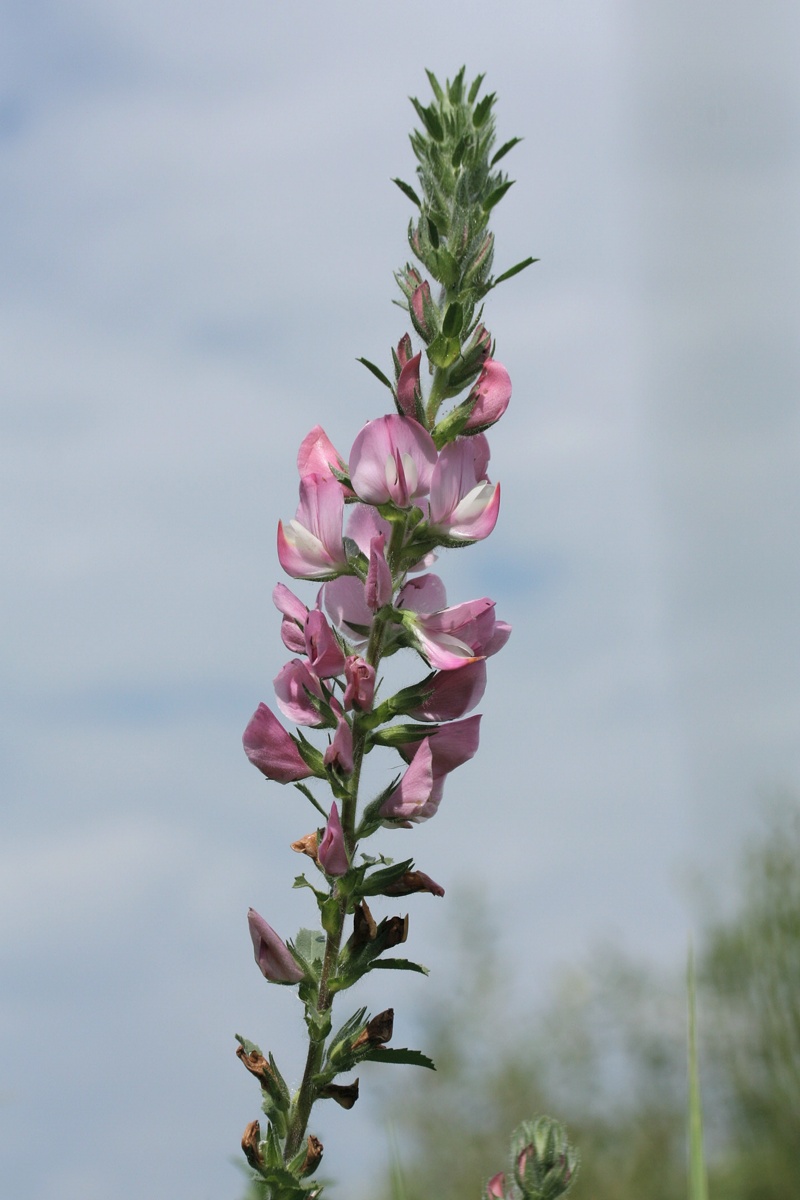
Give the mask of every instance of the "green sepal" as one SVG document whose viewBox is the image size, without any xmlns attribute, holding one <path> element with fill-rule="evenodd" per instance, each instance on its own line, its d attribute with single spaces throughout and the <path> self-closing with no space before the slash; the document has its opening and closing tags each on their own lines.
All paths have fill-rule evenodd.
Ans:
<svg viewBox="0 0 800 1200">
<path fill-rule="evenodd" d="M 398 774 L 383 792 L 365 806 L 359 825 L 356 831 L 355 840 L 359 841 L 370 836 L 384 823 L 379 810 L 397 786 L 400 778 Z"/>
<path fill-rule="evenodd" d="M 436 77 L 433 72 L 426 68 L 426 74 L 437 100 L 441 103 L 444 99 L 444 92 Z"/>
<path fill-rule="evenodd" d="M 496 98 L 496 93 L 489 93 L 483 97 L 474 109 L 472 119 L 474 127 L 477 129 L 484 125 L 490 115 L 492 107 Z"/>
<path fill-rule="evenodd" d="M 403 1048 L 392 1048 L 384 1046 L 372 1047 L 362 1056 L 364 1061 L 395 1063 L 403 1065 L 416 1065 L 435 1071 L 436 1067 L 432 1060 L 420 1051 Z"/>
<path fill-rule="evenodd" d="M 514 184 L 515 180 L 507 180 L 493 190 L 482 203 L 483 211 L 487 214 L 499 203 Z"/>
<path fill-rule="evenodd" d="M 458 169 L 463 161 L 464 155 L 470 143 L 470 139 L 468 135 L 464 135 L 457 144 L 451 156 L 451 163 L 454 169 Z"/>
<path fill-rule="evenodd" d="M 457 106 L 461 104 L 463 93 L 463 83 L 465 72 L 465 66 L 462 66 L 454 78 L 452 82 L 448 84 L 448 95 L 452 105 Z"/>
<path fill-rule="evenodd" d="M 366 367 L 372 374 L 390 390 L 392 390 L 392 386 L 389 380 L 383 372 L 374 364 L 369 360 L 364 357 L 358 357 L 356 360 Z"/>
<path fill-rule="evenodd" d="M 529 257 L 506 271 L 492 281 L 491 287 L 493 288 L 516 275 L 534 263 L 541 261 L 537 258 Z"/>
<path fill-rule="evenodd" d="M 438 731 L 439 725 L 434 723 L 424 725 L 414 724 L 399 724 L 375 731 L 370 736 L 371 744 L 387 747 L 398 747 L 423 740 Z"/>
<path fill-rule="evenodd" d="M 319 1184 L 313 1184 L 308 1187 L 305 1186 L 285 1168 L 273 1167 L 266 1167 L 258 1173 L 267 1183 L 270 1200 L 307 1200 L 311 1193 L 318 1194 L 319 1190 Z"/>
<path fill-rule="evenodd" d="M 471 85 L 468 96 L 468 102 L 471 106 L 476 98 L 481 85 L 485 77 L 484 73 L 478 75 Z"/>
<path fill-rule="evenodd" d="M 426 108 L 417 99 L 412 97 L 411 102 L 430 137 L 437 143 L 441 143 L 444 139 L 444 132 L 438 115 L 432 105 Z"/>
<path fill-rule="evenodd" d="M 318 1044 L 325 1041 L 331 1030 L 331 1020 L 330 1011 L 319 1012 L 316 1008 L 316 993 L 305 1002 L 305 1021 L 309 1034 L 310 1039 L 313 1043 Z"/>
<path fill-rule="evenodd" d="M 520 142 L 524 139 L 520 137 L 514 137 L 502 145 L 500 149 L 495 153 L 490 163 L 490 167 L 494 166 L 512 149 Z"/>
<path fill-rule="evenodd" d="M 317 777 L 323 779 L 327 778 L 327 774 L 324 763 L 323 756 L 305 737 L 298 728 L 297 736 L 293 738 L 297 747 L 298 751 L 306 764 Z"/>
<path fill-rule="evenodd" d="M 262 1144 L 265 1148 L 266 1154 L 266 1164 L 268 1168 L 283 1170 L 283 1149 L 279 1135 L 275 1125 L 271 1122 L 268 1128 L 265 1140 Z M 270 1116 L 265 1109 L 265 1115 Z"/>
<path fill-rule="evenodd" d="M 428 214 L 427 219 L 427 227 L 428 237 L 434 250 L 438 250 L 440 242 L 440 236 L 438 226 L 432 217 Z"/>
<path fill-rule="evenodd" d="M 458 359 L 461 349 L 459 338 L 447 337 L 441 332 L 433 340 L 427 350 L 429 361 L 436 367 L 444 369 L 448 368 Z"/>
<path fill-rule="evenodd" d="M 412 187 L 399 178 L 395 177 L 390 180 L 399 188 L 404 195 L 420 208 L 423 206 L 420 199 Z"/>
<path fill-rule="evenodd" d="M 422 965 L 409 960 L 397 958 L 378 958 L 373 961 L 366 970 L 383 969 L 390 969 L 408 971 L 419 973 L 425 975 L 429 975 L 429 969 Z"/>
<path fill-rule="evenodd" d="M 463 322 L 463 310 L 460 302 L 454 301 L 448 305 L 442 324 L 442 333 L 449 338 L 460 338 L 462 332 Z"/>
</svg>

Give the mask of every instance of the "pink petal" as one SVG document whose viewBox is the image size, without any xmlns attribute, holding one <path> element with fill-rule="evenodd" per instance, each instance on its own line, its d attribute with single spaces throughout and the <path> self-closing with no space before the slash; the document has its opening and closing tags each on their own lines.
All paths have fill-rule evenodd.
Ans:
<svg viewBox="0 0 800 1200">
<path fill-rule="evenodd" d="M 248 922 L 254 949 L 254 957 L 262 973 L 269 981 L 277 983 L 297 983 L 304 979 L 304 973 L 282 940 L 261 916 L 252 907 L 248 913 Z"/>
<path fill-rule="evenodd" d="M 393 414 L 370 422 L 358 434 L 352 448 L 350 458 L 350 475 L 354 490 L 361 499 L 371 504 L 393 503 L 404 508 L 428 493 L 432 472 L 438 455 L 431 436 L 424 428 L 411 418 Z"/>
<path fill-rule="evenodd" d="M 243 734 L 243 745 L 248 758 L 267 778 L 282 783 L 292 782 L 309 777 L 313 773 L 301 756 L 293 739 L 266 705 L 261 703 Z"/>
<path fill-rule="evenodd" d="M 350 867 L 345 846 L 344 837 L 337 806 L 335 801 L 332 806 L 329 818 L 323 838 L 318 847 L 318 860 L 328 876 L 339 877 L 347 873 Z"/>
</svg>

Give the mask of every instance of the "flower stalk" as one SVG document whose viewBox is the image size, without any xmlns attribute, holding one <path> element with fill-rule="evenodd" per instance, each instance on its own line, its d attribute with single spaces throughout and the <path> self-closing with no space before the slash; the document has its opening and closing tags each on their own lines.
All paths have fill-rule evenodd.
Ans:
<svg viewBox="0 0 800 1200">
<path fill-rule="evenodd" d="M 309 1181 L 322 1159 L 322 1144 L 308 1128 L 316 1101 L 331 1098 L 350 1109 L 359 1095 L 358 1080 L 340 1080 L 365 1060 L 434 1066 L 421 1051 L 391 1047 L 393 1009 L 371 1017 L 360 1007 L 334 1033 L 331 1016 L 335 999 L 375 967 L 426 972 L 420 965 L 388 953 L 407 940 L 407 916 L 373 917 L 367 902 L 419 893 L 442 896 L 445 890 L 407 858 L 400 861 L 361 850 L 361 844 L 383 829 L 410 828 L 438 812 L 450 774 L 477 751 L 480 716 L 465 717 L 484 695 L 487 659 L 500 650 L 510 633 L 489 597 L 448 605 L 444 582 L 429 570 L 441 551 L 489 537 L 498 517 L 501 490 L 488 477 L 490 454 L 485 432 L 505 413 L 512 390 L 483 321 L 483 300 L 495 285 L 535 261 L 531 258 L 493 279 L 494 238 L 488 228 L 490 213 L 512 184 L 497 165 L 518 138 L 495 151 L 494 94 L 479 97 L 482 76 L 466 88 L 464 68 L 442 86 L 430 72 L 432 103 L 412 102 L 421 124 L 411 135 L 418 187 L 394 180 L 417 210 L 407 232 L 413 259 L 396 273 L 409 324 L 392 353 L 394 384 L 377 366 L 361 360 L 391 392 L 396 410 L 366 423 L 345 459 L 318 425 L 304 439 L 297 457 L 300 501 L 294 518 L 278 525 L 277 548 L 280 565 L 292 579 L 313 582 L 317 599 L 307 604 L 280 582 L 274 592 L 284 643 L 294 656 L 275 679 L 278 707 L 298 728 L 292 732 L 262 703 L 244 733 L 248 758 L 271 782 L 294 785 L 326 823 L 292 843 L 317 873 L 313 882 L 301 874 L 294 886 L 310 889 L 318 905 L 319 929 L 303 929 L 286 944 L 256 912 L 249 918 L 256 959 L 266 980 L 295 988 L 304 1010 L 309 1043 L 301 1083 L 291 1097 L 275 1062 L 242 1037 L 237 1054 L 261 1085 L 266 1134 L 252 1121 L 243 1139 L 244 1152 L 266 1198 L 288 1200 L 320 1194 L 320 1185 Z M 422 665 L 424 678 L 383 697 L 380 668 L 384 659 L 399 652 Z M 360 795 L 364 758 L 371 751 L 394 756 L 395 776 L 385 791 L 364 801 Z M 321 749 L 303 729 L 329 740 Z"/>
</svg>

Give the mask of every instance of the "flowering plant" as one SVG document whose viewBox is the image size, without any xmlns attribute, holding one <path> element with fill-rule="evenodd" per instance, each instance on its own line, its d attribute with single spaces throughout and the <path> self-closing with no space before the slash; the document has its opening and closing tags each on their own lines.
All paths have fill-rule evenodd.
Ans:
<svg viewBox="0 0 800 1200">
<path fill-rule="evenodd" d="M 254 909 L 248 917 L 256 962 L 267 981 L 295 988 L 304 1008 L 309 1045 L 301 1083 L 292 1095 L 273 1056 L 241 1036 L 236 1054 L 261 1087 L 266 1132 L 253 1120 L 241 1144 L 262 1195 L 278 1200 L 318 1195 L 322 1188 L 311 1180 L 323 1155 L 322 1143 L 307 1131 L 314 1104 L 328 1098 L 349 1110 L 359 1098 L 359 1079 L 349 1077 L 365 1061 L 434 1066 L 421 1051 L 391 1047 L 393 1009 L 370 1016 L 362 1006 L 334 1028 L 333 1000 L 375 968 L 422 972 L 426 969 L 391 952 L 407 940 L 408 916 L 373 917 L 374 898 L 445 892 L 409 858 L 398 861 L 361 851 L 361 844 L 383 829 L 411 828 L 437 814 L 449 775 L 477 753 L 481 717 L 471 714 L 485 691 L 488 659 L 502 649 L 511 632 L 488 596 L 449 604 L 441 576 L 431 570 L 441 549 L 465 547 L 490 535 L 499 516 L 500 486 L 489 479 L 490 450 L 486 432 L 503 416 L 511 397 L 511 382 L 483 320 L 483 300 L 493 288 L 531 264 L 530 257 L 494 278 L 490 213 L 513 184 L 497 165 L 520 139 L 512 138 L 495 151 L 494 93 L 479 98 L 482 76 L 466 88 L 463 68 L 443 88 L 430 72 L 433 102 L 412 101 L 422 127 L 411 134 L 419 191 L 399 179 L 394 181 L 417 209 L 407 232 L 414 260 L 395 273 L 410 326 L 392 352 L 394 381 L 368 360 L 360 360 L 390 393 L 394 410 L 365 424 L 345 459 L 318 425 L 303 440 L 298 454 L 299 502 L 294 518 L 278 523 L 277 556 L 287 576 L 319 585 L 308 605 L 282 582 L 273 590 L 284 644 L 293 656 L 274 679 L 277 708 L 298 729 L 292 734 L 267 704 L 259 704 L 242 737 L 247 758 L 272 782 L 293 785 L 316 810 L 317 826 L 292 845 L 313 864 L 313 882 L 301 874 L 295 884 L 313 892 L 321 924 L 286 943 Z M 490 1180 L 486 1196 L 553 1198 L 567 1190 L 577 1163 L 560 1127 L 544 1118 L 517 1133 L 511 1174 Z M 365 803 L 360 794 L 363 759 L 378 747 L 392 752 L 398 770 L 389 785 Z M 402 649 L 418 655 L 425 677 L 383 697 L 380 664 Z M 326 744 L 316 744 L 303 730 L 320 730 Z M 331 794 L 323 803 L 313 785 Z"/>
</svg>

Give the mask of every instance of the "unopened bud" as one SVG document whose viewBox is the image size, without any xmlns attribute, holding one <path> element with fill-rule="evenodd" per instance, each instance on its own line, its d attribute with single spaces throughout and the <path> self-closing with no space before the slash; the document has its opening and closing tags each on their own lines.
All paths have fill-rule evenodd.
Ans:
<svg viewBox="0 0 800 1200">
<path fill-rule="evenodd" d="M 352 1044 L 352 1049 L 356 1050 L 368 1044 L 373 1045 L 381 1045 L 391 1040 L 393 1029 L 394 1009 L 387 1009 L 370 1020 Z"/>
<path fill-rule="evenodd" d="M 526 1200 L 557 1200 L 569 1190 L 577 1172 L 579 1161 L 578 1153 L 570 1144 L 563 1126 L 549 1117 L 540 1117 L 533 1121 L 523 1123 L 513 1136 L 512 1143 L 515 1160 L 515 1176 Z"/>
<path fill-rule="evenodd" d="M 439 311 L 432 298 L 429 283 L 427 279 L 418 286 L 409 300 L 409 312 L 415 328 L 426 343 L 430 343 L 439 331 Z"/>
<path fill-rule="evenodd" d="M 407 264 L 403 270 L 396 272 L 395 277 L 401 289 L 409 301 L 422 282 L 422 278 L 417 268 Z"/>
<path fill-rule="evenodd" d="M 250 1166 L 257 1170 L 262 1168 L 264 1162 L 260 1142 L 260 1125 L 257 1119 L 247 1125 L 242 1137 L 242 1149 Z"/>
<path fill-rule="evenodd" d="M 307 1150 L 305 1158 L 300 1169 L 300 1178 L 312 1175 L 317 1168 L 322 1158 L 323 1152 L 323 1145 L 320 1140 L 313 1135 L 309 1135 L 307 1141 Z"/>
<path fill-rule="evenodd" d="M 347 1110 L 351 1109 L 355 1104 L 359 1096 L 359 1081 L 358 1077 L 352 1084 L 344 1085 L 330 1084 L 319 1091 L 319 1099 L 331 1098 L 342 1107 Z"/>
</svg>

